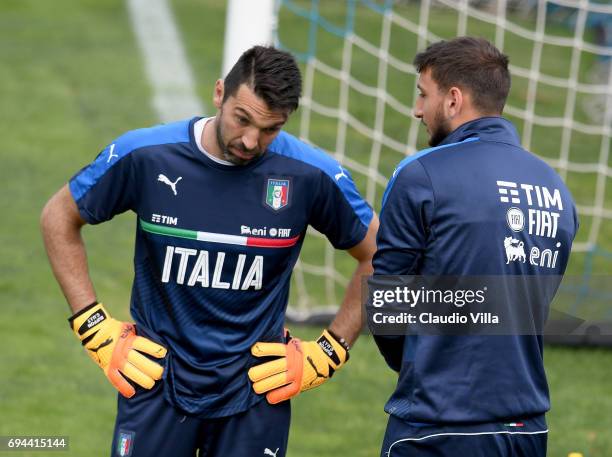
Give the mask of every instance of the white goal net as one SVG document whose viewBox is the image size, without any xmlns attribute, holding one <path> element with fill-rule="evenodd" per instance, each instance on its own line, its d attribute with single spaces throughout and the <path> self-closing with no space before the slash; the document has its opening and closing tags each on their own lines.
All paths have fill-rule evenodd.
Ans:
<svg viewBox="0 0 612 457">
<path fill-rule="evenodd" d="M 351 173 L 363 195 L 378 210 L 387 179 L 402 158 L 426 146 L 419 120 L 412 117 L 412 108 L 416 93 L 416 72 L 411 62 L 415 54 L 433 42 L 462 35 L 482 36 L 490 40 L 511 58 L 512 88 L 504 114 L 517 126 L 524 146 L 544 159 L 560 173 L 574 195 L 581 218 L 581 230 L 574 246 L 575 253 L 569 272 L 589 275 L 594 271 L 604 273 L 612 271 L 612 173 L 610 153 L 612 121 L 612 5 L 590 1 L 470 0 L 375 1 L 371 0 L 326 1 L 308 0 L 280 0 L 277 4 L 276 43 L 300 58 L 304 76 L 304 91 L 300 109 L 288 127 L 289 131 L 335 156 Z M 338 305 L 354 264 L 312 231 L 295 272 L 290 307 L 293 318 L 305 318 L 331 310 Z"/>
</svg>

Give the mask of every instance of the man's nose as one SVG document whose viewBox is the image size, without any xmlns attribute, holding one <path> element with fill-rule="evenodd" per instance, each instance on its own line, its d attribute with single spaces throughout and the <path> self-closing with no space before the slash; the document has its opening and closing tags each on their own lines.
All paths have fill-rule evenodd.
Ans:
<svg viewBox="0 0 612 457">
<path fill-rule="evenodd" d="M 417 101 L 414 108 L 413 109 L 413 116 L 418 119 L 420 119 L 424 116 L 423 115 L 422 103 L 421 103 Z"/>
<path fill-rule="evenodd" d="M 256 128 L 250 128 L 243 134 L 242 139 L 243 144 L 247 150 L 252 150 L 257 146 L 259 138 L 259 130 Z"/>
</svg>

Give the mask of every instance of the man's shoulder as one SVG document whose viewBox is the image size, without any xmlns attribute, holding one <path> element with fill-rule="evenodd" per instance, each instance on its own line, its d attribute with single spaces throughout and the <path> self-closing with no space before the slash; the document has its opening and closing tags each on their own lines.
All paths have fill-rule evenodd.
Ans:
<svg viewBox="0 0 612 457">
<path fill-rule="evenodd" d="M 159 145 L 190 142 L 190 138 L 189 127 L 191 119 L 166 124 L 162 124 L 128 131 L 115 139 L 111 144 L 114 150 L 113 152 L 120 157 L 139 149 Z"/>
<path fill-rule="evenodd" d="M 476 142 L 480 140 L 478 137 L 470 137 L 461 141 L 436 146 L 417 151 L 413 154 L 406 157 L 398 164 L 394 171 L 392 178 L 398 179 L 401 176 L 408 176 L 420 170 L 424 170 L 429 159 L 444 157 L 452 157 L 449 153 L 454 152 L 458 149 L 472 146 Z"/>
<path fill-rule="evenodd" d="M 319 148 L 304 141 L 282 130 L 268 148 L 270 152 L 280 157 L 295 161 L 307 167 L 321 172 L 334 179 L 336 175 L 343 172 L 340 163 L 329 154 Z"/>
</svg>

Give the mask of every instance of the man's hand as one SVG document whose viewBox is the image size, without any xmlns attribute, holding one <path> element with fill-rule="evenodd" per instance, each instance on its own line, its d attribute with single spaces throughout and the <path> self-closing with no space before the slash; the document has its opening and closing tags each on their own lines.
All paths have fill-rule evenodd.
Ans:
<svg viewBox="0 0 612 457">
<path fill-rule="evenodd" d="M 254 366 L 249 370 L 248 375 L 253 384 L 254 391 L 259 394 L 267 393 L 266 397 L 269 403 L 274 404 L 287 400 L 297 395 L 301 392 L 319 386 L 333 375 L 335 371 L 342 367 L 349 357 L 347 348 L 325 329 L 321 336 L 315 341 L 304 342 L 291 336 L 286 332 L 286 344 L 258 342 L 251 349 L 252 354 L 257 357 L 264 357 L 277 356 L 277 359 Z"/>
<path fill-rule="evenodd" d="M 111 317 L 101 304 L 95 303 L 81 310 L 69 319 L 71 327 L 86 349 L 89 356 L 101 367 L 113 386 L 125 397 L 130 398 L 135 394 L 135 389 L 126 378 L 147 389 L 151 389 L 154 385 L 155 380 L 161 379 L 163 367 L 136 351 L 147 354 L 159 359 L 164 357 L 167 352 L 165 348 L 143 337 L 136 335 L 134 325 L 130 323 L 117 321 Z"/>
</svg>

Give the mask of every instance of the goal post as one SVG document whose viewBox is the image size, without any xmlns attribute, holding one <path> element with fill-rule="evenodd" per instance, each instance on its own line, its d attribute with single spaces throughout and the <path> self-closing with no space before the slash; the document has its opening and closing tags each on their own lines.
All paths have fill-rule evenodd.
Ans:
<svg viewBox="0 0 612 457">
<path fill-rule="evenodd" d="M 275 10 L 276 6 L 275 0 L 228 0 L 227 6 L 223 61 L 222 66 L 222 76 L 226 75 L 243 52 L 255 45 L 269 45 L 273 43 L 273 36 L 275 28 L 276 16 Z"/>
</svg>

